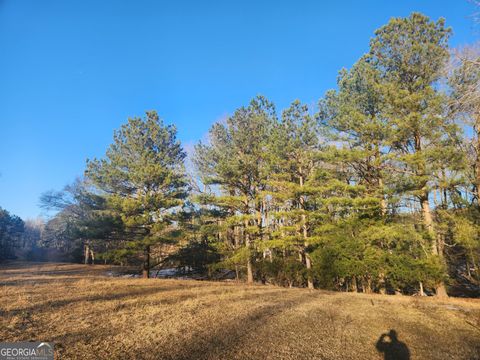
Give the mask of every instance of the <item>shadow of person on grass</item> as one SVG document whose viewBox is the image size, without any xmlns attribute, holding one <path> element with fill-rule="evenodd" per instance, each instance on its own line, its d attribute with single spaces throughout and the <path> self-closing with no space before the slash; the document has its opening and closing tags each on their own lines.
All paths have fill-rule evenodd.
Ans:
<svg viewBox="0 0 480 360">
<path fill-rule="evenodd" d="M 376 344 L 376 348 L 379 352 L 384 353 L 384 360 L 410 360 L 410 352 L 407 346 L 404 342 L 399 341 L 397 333 L 393 328 L 387 333 L 381 335 Z"/>
</svg>

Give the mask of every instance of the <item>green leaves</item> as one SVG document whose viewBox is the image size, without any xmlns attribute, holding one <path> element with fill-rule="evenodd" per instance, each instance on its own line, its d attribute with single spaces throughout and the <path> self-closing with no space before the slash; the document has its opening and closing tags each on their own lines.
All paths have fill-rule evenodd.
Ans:
<svg viewBox="0 0 480 360">
<path fill-rule="evenodd" d="M 388 24 L 375 31 L 375 36 L 370 43 L 370 55 L 375 66 L 382 70 L 382 78 L 401 84 L 400 88 L 413 92 L 424 89 L 440 78 L 443 65 L 448 58 L 448 40 L 451 33 L 451 28 L 445 28 L 445 21 L 442 17 L 435 23 L 427 17 L 419 13 L 413 13 L 407 18 L 392 18 Z"/>
<path fill-rule="evenodd" d="M 431 287 L 445 279 L 448 257 L 460 254 L 475 267 L 478 262 L 478 216 L 462 213 L 479 202 L 472 193 L 479 188 L 478 144 L 467 144 L 455 118 L 459 113 L 477 116 L 475 97 L 467 96 L 478 84 L 477 56 L 464 61 L 451 74 L 452 93 L 439 86 L 449 55 L 448 40 L 451 33 L 442 19 L 435 22 L 419 13 L 403 18 L 394 18 L 376 32 L 370 43 L 370 51 L 349 68 L 339 71 L 336 89 L 326 93 L 316 114 L 297 99 L 278 116 L 274 105 L 263 96 L 259 96 L 210 128 L 208 141 L 197 144 L 193 160 L 197 172 L 193 178 L 200 183 L 186 204 L 185 199 L 189 191 L 183 163 L 186 155 L 176 137 L 176 127 L 162 123 L 156 112 L 147 112 L 145 118 L 132 118 L 116 132 L 104 158 L 87 162 L 86 176 L 95 188 L 88 195 L 77 193 L 74 200 L 52 193 L 45 197 L 60 206 L 71 205 L 56 219 L 67 226 L 57 234 L 72 232 L 84 236 L 117 239 L 111 259 L 138 257 L 138 250 L 164 243 L 182 243 L 183 249 L 170 261 L 210 270 L 223 267 L 234 269 L 239 277 L 246 272 L 249 283 L 256 278 L 281 284 L 313 287 L 313 283 L 332 288 L 382 292 L 403 289 L 411 293 L 420 281 Z M 105 232 L 96 234 L 92 228 L 108 219 Z M 458 106 L 468 97 L 468 106 Z"/>
<path fill-rule="evenodd" d="M 114 135 L 114 141 L 107 151 L 104 159 L 87 162 L 86 177 L 94 184 L 96 188 L 107 200 L 108 208 L 121 219 L 124 227 L 124 237 L 128 244 L 137 243 L 139 249 L 162 242 L 171 242 L 175 237 L 175 212 L 183 203 L 183 199 L 187 196 L 188 188 L 183 162 L 186 155 L 176 137 L 176 127 L 164 124 L 155 111 L 149 111 L 144 119 L 138 118 L 129 119 L 127 124 L 123 125 Z"/>
<path fill-rule="evenodd" d="M 20 238 L 24 230 L 24 221 L 17 216 L 11 214 L 7 211 L 1 208 L 0 209 L 0 260 L 16 258 L 14 252 L 15 248 L 19 246 Z"/>
</svg>

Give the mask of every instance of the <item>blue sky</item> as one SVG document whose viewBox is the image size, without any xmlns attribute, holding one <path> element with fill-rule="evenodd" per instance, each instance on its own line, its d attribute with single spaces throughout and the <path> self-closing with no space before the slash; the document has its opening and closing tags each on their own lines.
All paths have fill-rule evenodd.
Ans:
<svg viewBox="0 0 480 360">
<path fill-rule="evenodd" d="M 46 190 L 59 189 L 83 173 L 86 159 L 103 155 L 112 138 L 113 131 L 131 116 L 142 115 L 145 110 L 156 109 L 166 122 L 177 124 L 180 139 L 189 147 L 204 137 L 212 123 L 223 118 L 258 94 L 266 95 L 281 109 L 297 98 L 313 106 L 327 89 L 334 88 L 338 69 L 351 66 L 366 50 L 374 31 L 394 16 L 407 16 L 413 11 L 419 11 L 435 19 L 443 16 L 455 32 L 450 43 L 454 46 L 475 41 L 480 29 L 474 27 L 470 17 L 475 8 L 467 0 L 395 1 L 244 1 L 134 1 L 0 0 L 0 206 L 24 218 L 39 216 L 38 197 Z"/>
</svg>

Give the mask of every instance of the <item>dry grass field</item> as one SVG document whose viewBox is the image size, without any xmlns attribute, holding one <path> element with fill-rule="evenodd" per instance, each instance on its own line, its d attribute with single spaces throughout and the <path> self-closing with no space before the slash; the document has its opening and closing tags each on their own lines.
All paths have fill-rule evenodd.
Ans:
<svg viewBox="0 0 480 360">
<path fill-rule="evenodd" d="M 410 359 L 480 359 L 480 300 L 451 299 L 440 301 L 430 298 L 353 294 L 247 285 L 229 283 L 152 279 L 148 280 L 106 277 L 109 267 L 66 264 L 27 264 L 11 263 L 0 268 L 0 341 L 51 341 L 55 343 L 56 359 L 383 359 L 386 354 L 378 352 L 375 346 L 381 334 L 394 329 L 410 354 Z"/>
</svg>

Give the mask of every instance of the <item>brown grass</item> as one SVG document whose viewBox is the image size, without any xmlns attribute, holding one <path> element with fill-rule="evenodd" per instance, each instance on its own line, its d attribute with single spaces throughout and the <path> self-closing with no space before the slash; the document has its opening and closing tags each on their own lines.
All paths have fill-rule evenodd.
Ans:
<svg viewBox="0 0 480 360">
<path fill-rule="evenodd" d="M 260 286 L 247 286 L 239 284 L 174 280 L 113 278 L 105 276 L 110 267 L 66 264 L 11 264 L 0 269 L 0 341 L 54 341 L 57 359 L 382 359 L 383 355 L 377 352 L 375 344 L 381 334 L 393 329 L 397 331 L 400 340 L 408 346 L 412 359 L 480 359 L 480 301 L 456 299 L 441 301 L 430 298 L 351 294 Z"/>
</svg>

